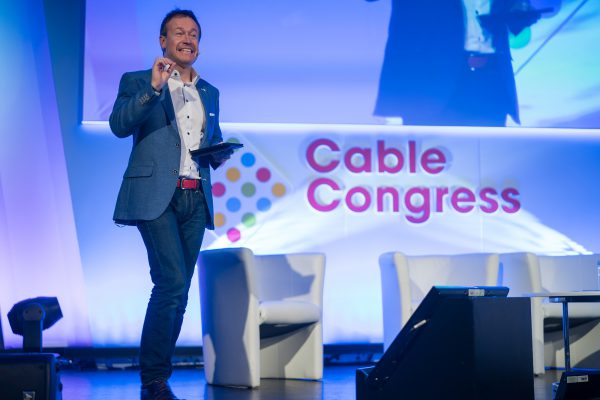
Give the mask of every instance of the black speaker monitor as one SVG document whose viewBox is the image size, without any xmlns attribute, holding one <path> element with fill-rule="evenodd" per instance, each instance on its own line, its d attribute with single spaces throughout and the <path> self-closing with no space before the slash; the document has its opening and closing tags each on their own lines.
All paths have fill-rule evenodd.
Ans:
<svg viewBox="0 0 600 400">
<path fill-rule="evenodd" d="M 450 287 L 436 286 L 431 289 L 379 361 L 375 366 L 358 370 L 356 377 L 357 400 L 436 399 L 508 399 L 517 400 L 534 398 L 530 300 L 526 298 L 507 298 L 508 287 Z"/>
<path fill-rule="evenodd" d="M 556 400 L 600 400 L 600 371 L 596 370 L 576 369 L 578 370 L 567 371 L 563 372 L 558 386 L 552 387 L 556 390 L 554 398 Z"/>
<path fill-rule="evenodd" d="M 62 386 L 60 379 L 59 364 L 55 354 L 45 353 L 6 353 L 0 355 L 0 399 L 58 400 L 62 400 Z"/>
</svg>

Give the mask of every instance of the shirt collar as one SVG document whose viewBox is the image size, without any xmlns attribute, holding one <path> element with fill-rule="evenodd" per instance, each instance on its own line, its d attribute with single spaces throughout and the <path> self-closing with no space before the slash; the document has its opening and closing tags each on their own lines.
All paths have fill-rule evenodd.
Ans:
<svg viewBox="0 0 600 400">
<path fill-rule="evenodd" d="M 184 82 L 182 81 L 180 73 L 175 68 L 171 74 L 170 79 L 172 79 L 182 84 L 184 84 Z M 197 72 L 192 67 L 192 74 L 193 76 L 191 84 L 195 86 L 200 78 Z"/>
</svg>

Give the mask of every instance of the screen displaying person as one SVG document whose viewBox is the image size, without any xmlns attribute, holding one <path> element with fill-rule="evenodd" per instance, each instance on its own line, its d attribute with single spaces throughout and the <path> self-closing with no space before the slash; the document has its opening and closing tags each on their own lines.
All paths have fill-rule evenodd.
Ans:
<svg viewBox="0 0 600 400">
<path fill-rule="evenodd" d="M 400 117 L 405 125 L 498 126 L 504 126 L 508 115 L 519 124 L 518 102 L 509 44 L 509 32 L 517 34 L 538 20 L 541 14 L 532 8 L 528 0 L 392 0 L 392 7 L 389 31 L 374 114 L 396 122 Z"/>
</svg>

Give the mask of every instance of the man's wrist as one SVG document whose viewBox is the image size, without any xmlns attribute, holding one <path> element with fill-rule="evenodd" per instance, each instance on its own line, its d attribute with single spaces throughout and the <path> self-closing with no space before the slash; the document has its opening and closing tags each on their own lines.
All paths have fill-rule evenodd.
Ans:
<svg viewBox="0 0 600 400">
<path fill-rule="evenodd" d="M 160 96 L 162 91 L 162 87 L 160 90 L 157 90 L 152 84 L 151 87 L 153 91 L 156 96 Z"/>
</svg>

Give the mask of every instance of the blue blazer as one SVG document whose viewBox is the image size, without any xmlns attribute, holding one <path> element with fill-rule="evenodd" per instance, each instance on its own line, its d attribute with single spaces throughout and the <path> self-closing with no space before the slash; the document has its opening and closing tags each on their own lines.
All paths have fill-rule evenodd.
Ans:
<svg viewBox="0 0 600 400">
<path fill-rule="evenodd" d="M 113 219 L 119 224 L 134 225 L 139 220 L 151 220 L 160 216 L 168 206 L 174 193 L 179 173 L 181 146 L 174 109 L 169 91 L 166 86 L 158 97 L 151 86 L 151 70 L 125 73 L 121 78 L 118 95 L 109 119 L 111 129 L 116 136 L 122 138 L 132 135 L 133 145 L 127 168 L 124 174 L 115 209 Z M 206 119 L 204 135 L 200 147 L 206 147 L 223 141 L 219 123 L 219 93 L 217 89 L 200 78 L 196 85 L 204 107 Z M 214 216 L 210 174 L 210 167 L 215 168 L 219 165 L 204 160 L 199 166 L 203 190 L 210 215 L 206 227 L 214 230 Z"/>
</svg>

